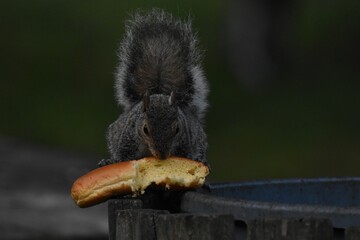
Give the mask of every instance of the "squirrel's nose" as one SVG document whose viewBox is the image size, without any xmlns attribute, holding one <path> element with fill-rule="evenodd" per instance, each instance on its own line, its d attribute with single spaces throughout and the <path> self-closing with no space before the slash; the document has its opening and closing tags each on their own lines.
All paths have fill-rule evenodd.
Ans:
<svg viewBox="0 0 360 240">
<path fill-rule="evenodd" d="M 168 158 L 170 154 L 164 151 L 158 151 L 151 149 L 152 150 L 151 152 L 153 156 L 161 160 L 164 160 Z"/>
<path fill-rule="evenodd" d="M 164 160 L 168 158 L 169 156 L 170 155 L 164 152 L 160 152 L 158 157 L 160 160 Z"/>
</svg>

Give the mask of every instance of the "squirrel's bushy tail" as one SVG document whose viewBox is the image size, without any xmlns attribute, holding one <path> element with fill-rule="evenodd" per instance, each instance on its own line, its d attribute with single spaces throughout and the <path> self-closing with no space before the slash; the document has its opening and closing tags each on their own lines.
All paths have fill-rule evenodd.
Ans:
<svg viewBox="0 0 360 240">
<path fill-rule="evenodd" d="M 173 91 L 177 104 L 181 107 L 191 107 L 201 119 L 207 106 L 206 99 L 208 91 L 207 83 L 200 66 L 201 57 L 197 45 L 197 39 L 191 28 L 191 21 L 182 22 L 174 18 L 169 14 L 159 9 L 154 9 L 147 13 L 137 12 L 133 16 L 127 23 L 125 37 L 121 43 L 119 52 L 120 62 L 117 70 L 116 81 L 116 87 L 118 102 L 123 106 L 125 110 L 129 109 L 135 104 L 142 100 L 145 93 L 152 94 L 165 94 L 170 95 Z"/>
</svg>

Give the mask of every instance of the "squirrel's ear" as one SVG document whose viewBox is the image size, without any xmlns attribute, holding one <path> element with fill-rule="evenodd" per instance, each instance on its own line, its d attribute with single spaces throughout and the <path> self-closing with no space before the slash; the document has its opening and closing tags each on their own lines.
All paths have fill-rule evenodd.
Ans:
<svg viewBox="0 0 360 240">
<path fill-rule="evenodd" d="M 144 95 L 142 100 L 143 102 L 143 111 L 146 112 L 149 107 L 150 103 L 150 96 L 148 91 L 146 91 Z"/>
<path fill-rule="evenodd" d="M 172 91 L 169 98 L 169 105 L 174 105 L 175 99 L 174 92 Z"/>
</svg>

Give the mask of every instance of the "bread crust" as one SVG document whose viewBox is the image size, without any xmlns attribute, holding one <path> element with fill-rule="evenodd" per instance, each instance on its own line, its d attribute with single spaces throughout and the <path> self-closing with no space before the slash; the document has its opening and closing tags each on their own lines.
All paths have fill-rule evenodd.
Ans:
<svg viewBox="0 0 360 240">
<path fill-rule="evenodd" d="M 87 207 L 99 203 L 103 201 L 112 195 L 117 193 L 122 194 L 127 194 L 132 192 L 131 185 L 128 181 L 136 176 L 136 169 L 132 160 L 128 162 L 122 162 L 109 165 L 99 168 L 93 170 L 87 173 L 76 180 L 73 185 L 71 191 L 71 195 L 77 205 L 81 207 Z"/>
<path fill-rule="evenodd" d="M 202 186 L 209 171 L 207 167 L 202 163 L 192 160 L 183 158 L 173 157 L 166 160 L 160 160 L 152 157 L 137 160 L 116 163 L 95 169 L 82 176 L 75 181 L 71 190 L 71 195 L 75 202 L 80 207 L 88 207 L 104 201 L 114 195 L 141 194 L 149 185 L 154 184 L 162 187 L 176 189 L 193 189 Z"/>
</svg>

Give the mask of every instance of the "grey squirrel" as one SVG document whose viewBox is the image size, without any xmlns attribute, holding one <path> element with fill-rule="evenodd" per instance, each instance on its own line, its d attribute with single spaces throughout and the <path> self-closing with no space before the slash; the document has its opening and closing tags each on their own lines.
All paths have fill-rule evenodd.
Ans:
<svg viewBox="0 0 360 240">
<path fill-rule="evenodd" d="M 117 69 L 115 85 L 117 99 L 123 110 L 118 119 L 109 126 L 107 134 L 108 147 L 112 158 L 98 162 L 100 166 L 122 161 L 134 160 L 151 156 L 161 159 L 165 159 L 170 156 L 183 157 L 206 163 L 207 137 L 203 129 L 203 120 L 207 104 L 208 85 L 200 65 L 201 55 L 198 49 L 198 42 L 196 36 L 192 31 L 190 20 L 184 22 L 176 19 L 171 15 L 159 9 L 154 9 L 144 14 L 138 11 L 127 23 L 125 36 L 120 45 L 119 55 L 120 63 Z"/>
</svg>

